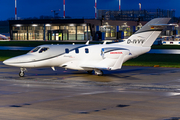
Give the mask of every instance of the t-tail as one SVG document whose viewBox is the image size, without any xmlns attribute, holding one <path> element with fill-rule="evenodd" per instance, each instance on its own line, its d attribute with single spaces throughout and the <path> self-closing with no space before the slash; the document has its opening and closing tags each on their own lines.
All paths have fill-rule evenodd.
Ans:
<svg viewBox="0 0 180 120">
<path fill-rule="evenodd" d="M 141 28 L 141 29 L 136 32 L 125 41 L 126 43 L 126 44 L 130 45 L 135 46 L 150 47 L 161 33 L 163 29 L 167 26 L 169 25 L 167 24 L 170 20 L 172 18 L 157 18 L 155 19 L 154 19 L 150 21 Z"/>
</svg>

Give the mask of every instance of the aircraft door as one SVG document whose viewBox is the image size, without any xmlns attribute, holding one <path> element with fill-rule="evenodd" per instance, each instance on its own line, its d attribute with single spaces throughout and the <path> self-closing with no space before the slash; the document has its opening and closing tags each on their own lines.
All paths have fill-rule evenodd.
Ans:
<svg viewBox="0 0 180 120">
<path fill-rule="evenodd" d="M 48 33 L 48 40 L 55 40 L 56 41 L 63 40 L 63 31 L 61 30 L 49 30 Z"/>
<path fill-rule="evenodd" d="M 55 41 L 58 41 L 63 40 L 63 32 L 60 30 L 54 30 L 53 32 L 54 36 L 53 36 Z"/>
<path fill-rule="evenodd" d="M 55 40 L 55 33 L 52 33 L 52 40 Z"/>
<path fill-rule="evenodd" d="M 60 32 L 58 33 L 56 33 L 56 40 L 62 40 L 62 33 Z"/>
</svg>

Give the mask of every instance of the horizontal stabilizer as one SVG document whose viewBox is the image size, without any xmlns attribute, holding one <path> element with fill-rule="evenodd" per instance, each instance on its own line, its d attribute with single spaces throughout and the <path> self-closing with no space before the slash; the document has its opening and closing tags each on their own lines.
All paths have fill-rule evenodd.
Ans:
<svg viewBox="0 0 180 120">
<path fill-rule="evenodd" d="M 150 24 L 152 25 L 148 25 L 152 27 L 153 26 L 176 26 L 178 24 Z"/>
</svg>

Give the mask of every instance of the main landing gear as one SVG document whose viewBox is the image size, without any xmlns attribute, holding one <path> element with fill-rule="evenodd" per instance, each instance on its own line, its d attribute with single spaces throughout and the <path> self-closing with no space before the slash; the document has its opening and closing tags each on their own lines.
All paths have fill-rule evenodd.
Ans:
<svg viewBox="0 0 180 120">
<path fill-rule="evenodd" d="M 98 69 L 94 69 L 94 73 L 95 75 L 102 76 L 103 75 L 103 71 L 102 71 Z M 93 74 L 93 70 L 90 70 L 86 72 L 89 74 Z"/>
<path fill-rule="evenodd" d="M 94 72 L 95 75 L 102 76 L 103 74 L 103 72 L 102 71 L 98 69 L 94 69 L 94 71 L 92 70 L 87 71 L 87 73 L 92 75 Z"/>
<path fill-rule="evenodd" d="M 28 70 L 25 68 L 20 68 L 19 76 L 22 77 L 24 77 L 25 73 L 24 72 Z"/>
<path fill-rule="evenodd" d="M 101 76 L 103 75 L 103 71 L 99 70 L 100 69 L 95 69 L 94 71 L 96 75 Z"/>
<path fill-rule="evenodd" d="M 90 70 L 86 72 L 89 74 L 93 74 L 93 70 Z"/>
</svg>

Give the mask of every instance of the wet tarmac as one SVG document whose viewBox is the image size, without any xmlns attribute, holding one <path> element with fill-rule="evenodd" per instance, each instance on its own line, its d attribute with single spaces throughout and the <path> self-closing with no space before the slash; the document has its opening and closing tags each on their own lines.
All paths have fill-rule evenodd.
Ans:
<svg viewBox="0 0 180 120">
<path fill-rule="evenodd" d="M 77 120 L 180 120 L 180 69 L 176 68 L 165 68 L 143 67 L 137 67 L 123 66 L 121 70 L 115 71 L 104 71 L 104 76 L 89 75 L 84 71 L 77 71 L 69 70 L 65 71 L 64 69 L 58 68 L 55 72 L 50 69 L 52 68 L 44 68 L 28 69 L 25 77 L 21 78 L 18 76 L 19 68 L 17 68 L 6 66 L 0 63 L 0 119 L 5 120 Z"/>
</svg>

